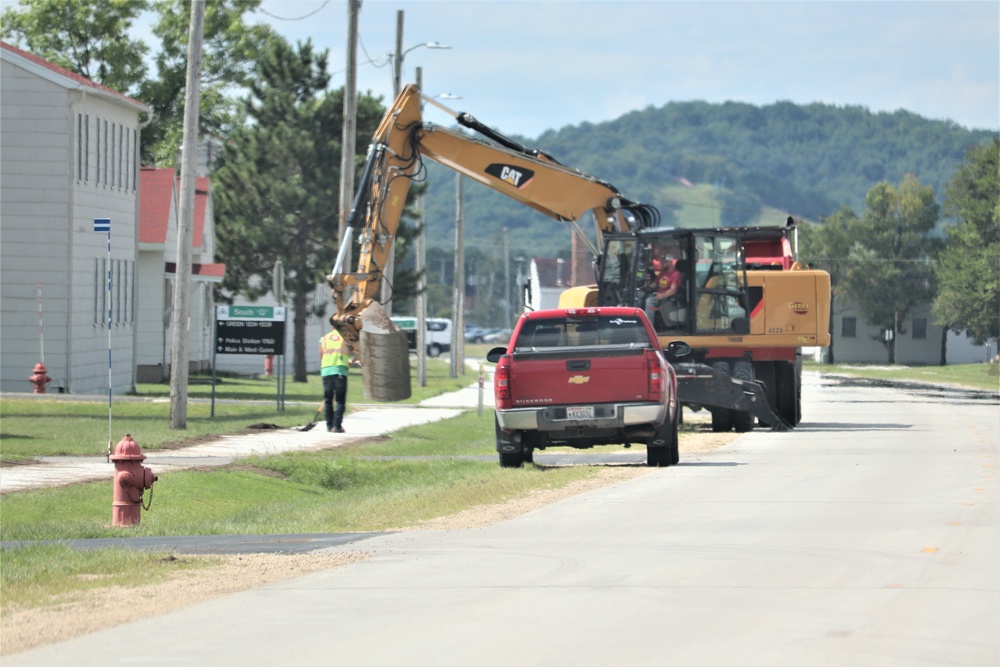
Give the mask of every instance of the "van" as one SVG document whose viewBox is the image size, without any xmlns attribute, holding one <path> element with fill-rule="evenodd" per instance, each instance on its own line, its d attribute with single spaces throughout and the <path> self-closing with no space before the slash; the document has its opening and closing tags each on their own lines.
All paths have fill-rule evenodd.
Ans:
<svg viewBox="0 0 1000 667">
<path fill-rule="evenodd" d="M 451 350 L 452 327 L 452 320 L 444 318 L 426 318 L 426 334 L 425 339 L 427 356 L 436 357 Z M 406 332 L 410 351 L 416 351 L 416 335 L 417 317 L 397 317 L 393 316 L 391 320 L 402 330 Z"/>
</svg>

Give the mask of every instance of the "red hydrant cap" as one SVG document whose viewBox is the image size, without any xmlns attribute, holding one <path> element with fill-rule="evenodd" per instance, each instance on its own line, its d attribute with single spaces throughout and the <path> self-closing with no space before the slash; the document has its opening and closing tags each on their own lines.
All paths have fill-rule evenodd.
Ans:
<svg viewBox="0 0 1000 667">
<path fill-rule="evenodd" d="M 33 373 L 38 374 L 44 374 L 48 372 L 45 366 L 41 361 L 35 365 Z"/>
<path fill-rule="evenodd" d="M 116 445 L 115 452 L 110 458 L 111 461 L 143 461 L 146 457 L 142 453 L 141 449 L 137 443 L 133 440 L 130 434 L 126 434 Z"/>
</svg>

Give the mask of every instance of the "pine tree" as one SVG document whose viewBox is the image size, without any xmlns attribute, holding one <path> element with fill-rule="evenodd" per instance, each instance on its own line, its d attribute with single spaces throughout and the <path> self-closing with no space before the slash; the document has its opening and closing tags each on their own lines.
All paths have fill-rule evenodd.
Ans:
<svg viewBox="0 0 1000 667">
<path fill-rule="evenodd" d="M 271 271 L 279 258 L 285 269 L 285 286 L 293 316 L 293 379 L 305 383 L 307 353 L 305 335 L 308 315 L 322 313 L 323 305 L 310 304 L 309 297 L 333 266 L 338 245 L 339 195 L 343 90 L 328 92 L 327 51 L 315 53 L 309 40 L 293 49 L 286 41 L 274 40 L 262 54 L 244 109 L 252 122 L 233 133 L 225 144 L 214 179 L 219 259 L 228 265 L 222 290 L 254 300 L 271 290 Z M 371 136 L 384 111 L 377 99 L 359 94 L 356 125 L 360 137 Z M 359 141 L 356 161 L 360 166 L 367 144 Z"/>
</svg>

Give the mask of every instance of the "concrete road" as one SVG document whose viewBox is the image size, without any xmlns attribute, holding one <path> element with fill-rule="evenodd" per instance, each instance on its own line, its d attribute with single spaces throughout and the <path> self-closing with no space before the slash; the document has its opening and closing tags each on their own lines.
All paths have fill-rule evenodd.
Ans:
<svg viewBox="0 0 1000 667">
<path fill-rule="evenodd" d="M 572 498 L 521 517 L 483 529 L 400 533 L 373 537 L 355 545 L 374 554 L 367 561 L 257 589 L 3 659 L 4 667 L 35 665 L 997 665 L 1000 660 L 1000 512 L 998 407 L 995 398 L 972 393 L 913 391 L 821 381 L 813 374 L 804 390 L 805 423 L 790 433 L 753 432 L 724 448 L 628 482 Z"/>
</svg>

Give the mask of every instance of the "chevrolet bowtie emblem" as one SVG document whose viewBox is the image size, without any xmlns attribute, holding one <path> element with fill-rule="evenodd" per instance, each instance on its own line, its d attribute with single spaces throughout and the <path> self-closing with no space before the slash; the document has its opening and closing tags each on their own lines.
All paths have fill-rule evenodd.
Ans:
<svg viewBox="0 0 1000 667">
<path fill-rule="evenodd" d="M 590 378 L 589 376 L 576 375 L 568 378 L 568 383 L 580 385 L 589 382 Z"/>
</svg>

